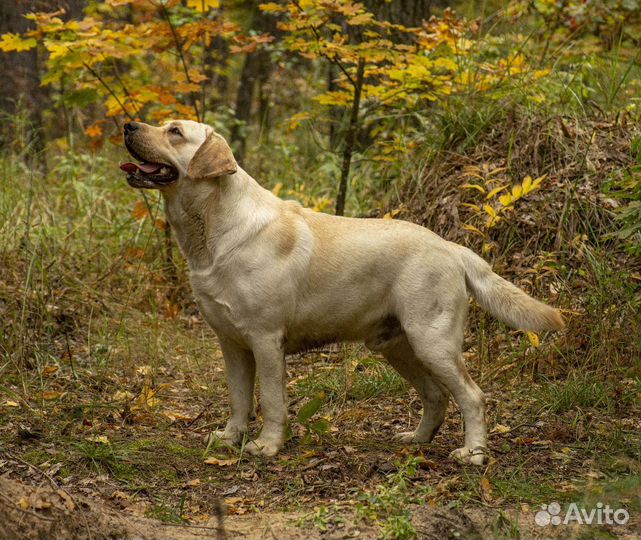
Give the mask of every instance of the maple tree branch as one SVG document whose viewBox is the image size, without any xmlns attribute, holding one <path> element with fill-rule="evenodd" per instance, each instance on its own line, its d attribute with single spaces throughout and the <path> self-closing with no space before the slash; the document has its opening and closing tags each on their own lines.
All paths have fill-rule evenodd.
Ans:
<svg viewBox="0 0 641 540">
<path fill-rule="evenodd" d="M 121 77 L 117 66 L 116 62 L 112 60 L 112 64 L 114 72 L 116 78 L 120 84 L 127 98 L 131 104 L 134 109 L 137 116 L 141 117 L 140 111 L 141 112 L 140 108 L 136 104 L 137 100 L 134 99 Z M 103 53 L 103 60 L 107 61 Z"/>
<path fill-rule="evenodd" d="M 129 112 L 125 106 L 117 95 L 113 90 L 104 80 L 98 72 L 85 62 L 83 62 L 83 66 L 98 80 L 109 93 L 117 102 L 123 111 L 126 116 L 131 120 L 136 120 Z"/>
<path fill-rule="evenodd" d="M 356 83 L 351 76 L 347 70 L 340 61 L 336 57 L 332 57 L 325 53 L 320 50 L 322 40 L 317 27 L 310 23 L 309 27 L 314 34 L 317 43 L 319 47 L 319 55 L 325 58 L 339 68 L 347 78 L 352 85 L 352 86 L 356 87 Z M 292 4 L 293 3 L 302 14 L 304 11 L 297 0 L 293 0 Z"/>
</svg>

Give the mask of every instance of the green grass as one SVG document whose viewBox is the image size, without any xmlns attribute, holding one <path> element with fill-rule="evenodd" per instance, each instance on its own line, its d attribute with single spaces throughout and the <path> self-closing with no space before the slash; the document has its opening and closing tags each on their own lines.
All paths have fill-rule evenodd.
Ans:
<svg viewBox="0 0 641 540">
<path fill-rule="evenodd" d="M 534 504 L 546 502 L 553 499 L 556 500 L 559 496 L 555 485 L 556 479 L 551 479 L 544 481 L 539 478 L 534 479 L 528 476 L 526 472 L 519 472 L 519 474 L 507 476 L 502 478 L 492 478 L 492 485 L 498 496 L 508 501 L 516 503 L 523 501 L 527 501 Z"/>
<path fill-rule="evenodd" d="M 542 385 L 536 392 L 538 402 L 545 411 L 555 414 L 559 414 L 577 409 L 598 409 L 604 411 L 612 410 L 613 405 L 608 386 L 601 382 L 595 381 L 593 377 L 571 378 L 561 382 L 549 382 Z"/>
<path fill-rule="evenodd" d="M 79 441 L 72 444 L 72 448 L 79 462 L 85 465 L 90 471 L 100 474 L 108 473 L 114 477 L 124 481 L 131 481 L 135 479 L 137 475 L 137 471 L 129 459 L 130 455 L 122 446 L 116 443 L 111 443 L 107 444 L 98 442 L 88 441 Z"/>
<path fill-rule="evenodd" d="M 342 364 L 338 366 L 327 367 L 323 366 L 323 369 L 313 369 L 308 376 L 297 382 L 295 387 L 296 393 L 302 396 L 313 396 L 324 392 L 329 402 L 360 401 L 383 396 L 402 396 L 408 392 L 409 386 L 403 378 L 390 366 L 383 359 L 367 358 L 361 358 L 357 360 L 348 352 Z"/>
<path fill-rule="evenodd" d="M 145 513 L 147 517 L 158 520 L 164 523 L 172 523 L 176 524 L 183 523 L 187 521 L 184 517 L 184 511 L 185 495 L 183 495 L 175 507 L 170 506 L 163 502 L 152 505 Z"/>
</svg>

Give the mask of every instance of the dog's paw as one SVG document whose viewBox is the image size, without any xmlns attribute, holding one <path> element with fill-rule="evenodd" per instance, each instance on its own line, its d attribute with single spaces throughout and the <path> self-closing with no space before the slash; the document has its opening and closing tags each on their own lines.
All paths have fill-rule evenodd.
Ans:
<svg viewBox="0 0 641 540">
<path fill-rule="evenodd" d="M 419 443 L 420 441 L 416 439 L 416 433 L 413 431 L 409 431 L 407 432 L 401 432 L 394 435 L 393 438 L 394 440 L 403 444 Z"/>
<path fill-rule="evenodd" d="M 217 430 L 211 432 L 204 437 L 204 441 L 206 446 L 214 445 L 233 446 L 237 445 L 242 440 L 243 433 L 235 430 Z"/>
<path fill-rule="evenodd" d="M 273 439 L 259 437 L 255 440 L 250 442 L 244 447 L 247 452 L 253 455 L 258 456 L 270 457 L 276 455 L 282 447 L 282 443 Z"/>
<path fill-rule="evenodd" d="M 481 466 L 485 463 L 488 456 L 487 448 L 479 446 L 474 448 L 463 447 L 455 450 L 450 454 L 451 458 L 461 463 Z"/>
</svg>

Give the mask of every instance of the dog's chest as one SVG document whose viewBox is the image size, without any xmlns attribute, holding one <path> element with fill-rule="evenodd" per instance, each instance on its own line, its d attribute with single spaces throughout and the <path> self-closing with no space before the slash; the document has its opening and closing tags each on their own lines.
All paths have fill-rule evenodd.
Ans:
<svg viewBox="0 0 641 540">
<path fill-rule="evenodd" d="M 238 316 L 232 307 L 238 303 L 230 292 L 230 287 L 224 287 L 218 282 L 210 278 L 205 278 L 192 275 L 191 280 L 192 288 L 196 302 L 204 319 L 215 332 L 222 333 L 237 340 L 242 340 L 242 330 L 238 324 Z"/>
</svg>

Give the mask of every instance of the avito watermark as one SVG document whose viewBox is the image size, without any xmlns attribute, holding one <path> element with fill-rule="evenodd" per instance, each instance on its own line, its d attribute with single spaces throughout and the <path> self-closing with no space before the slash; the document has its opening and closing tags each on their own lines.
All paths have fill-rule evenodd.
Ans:
<svg viewBox="0 0 641 540">
<path fill-rule="evenodd" d="M 572 524 L 585 525 L 623 525 L 627 523 L 629 519 L 629 512 L 624 508 L 611 508 L 609 505 L 598 502 L 594 508 L 580 508 L 577 503 L 570 503 L 563 514 L 561 504 L 554 502 L 541 506 L 541 510 L 534 515 L 535 523 L 540 526 L 554 525 L 555 526 Z"/>
</svg>

